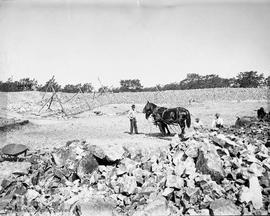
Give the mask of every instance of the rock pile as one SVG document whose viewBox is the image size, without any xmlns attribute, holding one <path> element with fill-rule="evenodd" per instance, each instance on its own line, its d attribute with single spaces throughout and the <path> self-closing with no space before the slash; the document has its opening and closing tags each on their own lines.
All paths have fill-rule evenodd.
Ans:
<svg viewBox="0 0 270 216">
<path fill-rule="evenodd" d="M 68 142 L 65 147 L 49 152 L 37 152 L 28 156 L 21 170 L 10 170 L 0 181 L 0 213 L 15 212 L 35 213 L 36 212 L 54 214 L 61 212 L 72 215 L 131 215 L 138 216 L 163 215 L 270 215 L 270 149 L 266 147 L 269 125 L 263 122 L 254 124 L 248 128 L 229 128 L 216 132 L 198 132 L 194 134 L 186 141 L 181 141 L 175 136 L 168 147 L 155 152 L 137 151 L 117 146 L 104 147 L 91 145 L 83 141 L 76 140 Z M 1 172 L 8 166 L 7 161 L 0 163 Z"/>
</svg>

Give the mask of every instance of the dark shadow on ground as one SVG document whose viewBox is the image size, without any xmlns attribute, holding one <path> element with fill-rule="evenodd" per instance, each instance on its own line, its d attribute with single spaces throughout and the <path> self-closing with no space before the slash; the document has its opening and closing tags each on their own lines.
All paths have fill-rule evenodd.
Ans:
<svg viewBox="0 0 270 216">
<path fill-rule="evenodd" d="M 146 133 L 140 133 L 142 132 L 136 133 L 138 134 L 134 133 L 130 134 L 130 132 L 126 131 L 124 133 L 132 135 L 141 135 Z"/>
<path fill-rule="evenodd" d="M 167 140 L 171 141 L 173 139 L 170 137 L 174 137 L 176 134 L 177 133 L 172 133 L 169 135 L 164 136 L 160 133 L 145 133 L 146 136 L 159 138 L 160 139 Z M 181 137 L 181 136 L 179 137 L 181 141 L 185 141 L 189 139 L 188 137 L 183 137 L 185 136 Z"/>
<path fill-rule="evenodd" d="M 175 136 L 175 133 L 171 133 L 170 135 L 165 135 L 165 136 L 160 133 L 146 133 L 143 135 L 150 137 L 155 137 L 161 139 L 167 140 L 171 140 L 171 137 Z"/>
<path fill-rule="evenodd" d="M 29 120 L 21 120 L 5 119 L 1 118 L 0 121 L 0 130 L 1 132 L 5 132 L 13 129 L 20 129 L 22 125 L 23 126 L 29 123 Z"/>
<path fill-rule="evenodd" d="M 26 158 L 16 157 L 10 157 L 3 155 L 1 156 L 0 154 L 0 162 L 6 161 L 13 162 L 23 162 L 27 160 Z"/>
<path fill-rule="evenodd" d="M 130 132 L 126 131 L 124 133 L 132 135 L 144 135 L 148 137 L 154 137 L 160 139 L 171 141 L 172 140 L 172 136 L 173 137 L 177 134 L 175 133 L 171 133 L 170 135 L 166 135 L 164 136 L 160 133 L 142 133 L 134 134 L 136 133 L 130 134 Z M 185 141 L 190 138 L 184 138 L 183 136 L 182 141 Z"/>
</svg>

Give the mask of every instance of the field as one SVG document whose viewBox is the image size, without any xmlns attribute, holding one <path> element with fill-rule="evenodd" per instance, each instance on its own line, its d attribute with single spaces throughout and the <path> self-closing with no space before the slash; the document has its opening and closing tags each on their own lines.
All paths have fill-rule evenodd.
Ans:
<svg viewBox="0 0 270 216">
<path fill-rule="evenodd" d="M 0 117 L 6 117 L 27 120 L 31 121 L 28 125 L 9 131 L 1 132 L 0 143 L 0 147 L 10 143 L 21 143 L 29 146 L 31 150 L 46 149 L 64 145 L 68 140 L 79 139 L 84 139 L 94 144 L 104 145 L 117 144 L 149 148 L 154 148 L 167 145 L 171 137 L 163 138 L 159 136 L 159 132 L 157 128 L 144 118 L 142 111 L 143 107 L 148 100 L 157 104 L 170 107 L 177 106 L 183 106 L 190 110 L 193 119 L 196 117 L 200 117 L 205 126 L 209 127 L 216 112 L 221 113 L 226 125 L 233 125 L 237 116 L 256 116 L 255 110 L 262 106 L 269 111 L 268 89 L 204 89 L 202 90 L 168 91 L 162 92 L 121 93 L 113 94 L 105 94 L 100 96 L 93 100 L 93 94 L 78 95 L 72 98 L 74 94 L 60 93 L 59 96 L 62 102 L 72 99 L 63 105 L 67 113 L 80 113 L 66 117 L 55 112 L 60 108 L 59 104 L 54 100 L 51 107 L 53 111 L 47 111 L 46 107 L 39 112 L 42 106 L 52 93 L 47 93 L 43 99 L 44 93 L 40 92 L 26 92 L 4 93 L 0 93 L 1 106 Z M 131 103 L 137 104 L 139 135 L 129 135 L 129 121 L 125 115 L 130 107 Z M 102 115 L 96 115 L 93 111 L 99 111 Z M 85 111 L 89 109 L 86 100 L 93 110 Z M 192 133 L 192 129 L 188 129 L 187 134 Z M 178 132 L 173 127 L 173 132 Z"/>
<path fill-rule="evenodd" d="M 269 172 L 270 168 L 268 122 L 258 122 L 240 129 L 225 128 L 217 132 L 206 130 L 194 133 L 193 127 L 186 129 L 185 139 L 181 139 L 177 136 L 161 136 L 159 130 L 151 122 L 146 120 L 142 111 L 147 100 L 169 107 L 182 106 L 189 110 L 193 121 L 195 117 L 199 117 L 207 128 L 211 125 L 215 113 L 219 112 L 226 126 L 234 125 L 237 116 L 256 116 L 256 110 L 262 106 L 269 112 L 269 102 L 266 89 L 205 89 L 207 90 L 175 91 L 148 93 L 136 93 L 104 94 L 93 100 L 93 94 L 84 95 L 58 94 L 67 115 L 61 112 L 57 101 L 52 102 L 51 111 L 44 105 L 51 95 L 37 92 L 1 93 L 0 129 L 0 148 L 4 154 L 0 158 L 0 214 L 12 213 L 37 212 L 49 211 L 49 215 L 85 215 L 121 216 L 128 215 L 202 215 L 238 215 L 245 210 L 250 215 L 270 215 L 269 194 Z M 26 145 L 29 149 L 26 155 L 12 161 L 2 147 L 12 143 Z M 127 113 L 132 103 L 136 104 L 139 134 L 129 135 L 129 121 Z M 179 128 L 171 127 L 171 133 L 180 133 Z M 18 122 L 16 126 L 2 129 L 6 125 Z M 236 180 L 237 175 L 242 178 Z"/>
</svg>

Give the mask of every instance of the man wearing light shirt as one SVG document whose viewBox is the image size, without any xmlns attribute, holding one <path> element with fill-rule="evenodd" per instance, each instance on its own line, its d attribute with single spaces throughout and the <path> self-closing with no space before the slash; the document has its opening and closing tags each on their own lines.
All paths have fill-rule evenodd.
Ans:
<svg viewBox="0 0 270 216">
<path fill-rule="evenodd" d="M 218 129 L 223 127 L 223 119 L 221 118 L 219 113 L 216 113 L 215 116 L 215 118 L 212 123 L 212 128 L 214 128 Z"/>
<path fill-rule="evenodd" d="M 203 129 L 203 124 L 200 120 L 199 118 L 195 118 L 195 122 L 193 123 L 193 127 L 195 131 L 197 131 L 201 129 Z"/>
<path fill-rule="evenodd" d="M 133 104 L 131 107 L 131 108 L 128 114 L 128 118 L 130 119 L 130 134 L 134 133 L 133 132 L 134 129 L 136 135 L 137 134 L 138 134 L 137 126 L 136 113 L 135 109 L 135 105 Z"/>
</svg>

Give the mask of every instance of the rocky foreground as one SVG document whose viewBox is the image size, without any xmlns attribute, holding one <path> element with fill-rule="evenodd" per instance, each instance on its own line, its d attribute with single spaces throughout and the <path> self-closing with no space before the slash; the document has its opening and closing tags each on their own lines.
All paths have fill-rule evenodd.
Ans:
<svg viewBox="0 0 270 216">
<path fill-rule="evenodd" d="M 256 122 L 247 127 L 235 128 L 228 128 L 213 132 L 206 130 L 194 133 L 185 141 L 181 141 L 178 137 L 174 137 L 170 145 L 158 151 L 137 150 L 133 145 L 128 149 L 121 146 L 95 146 L 83 141 L 76 140 L 68 142 L 64 147 L 48 152 L 30 152 L 25 158 L 15 162 L 2 158 L 0 164 L 0 214 L 41 215 L 114 215 L 152 216 L 181 215 L 270 215 L 270 151 L 269 144 L 268 123 Z"/>
</svg>

